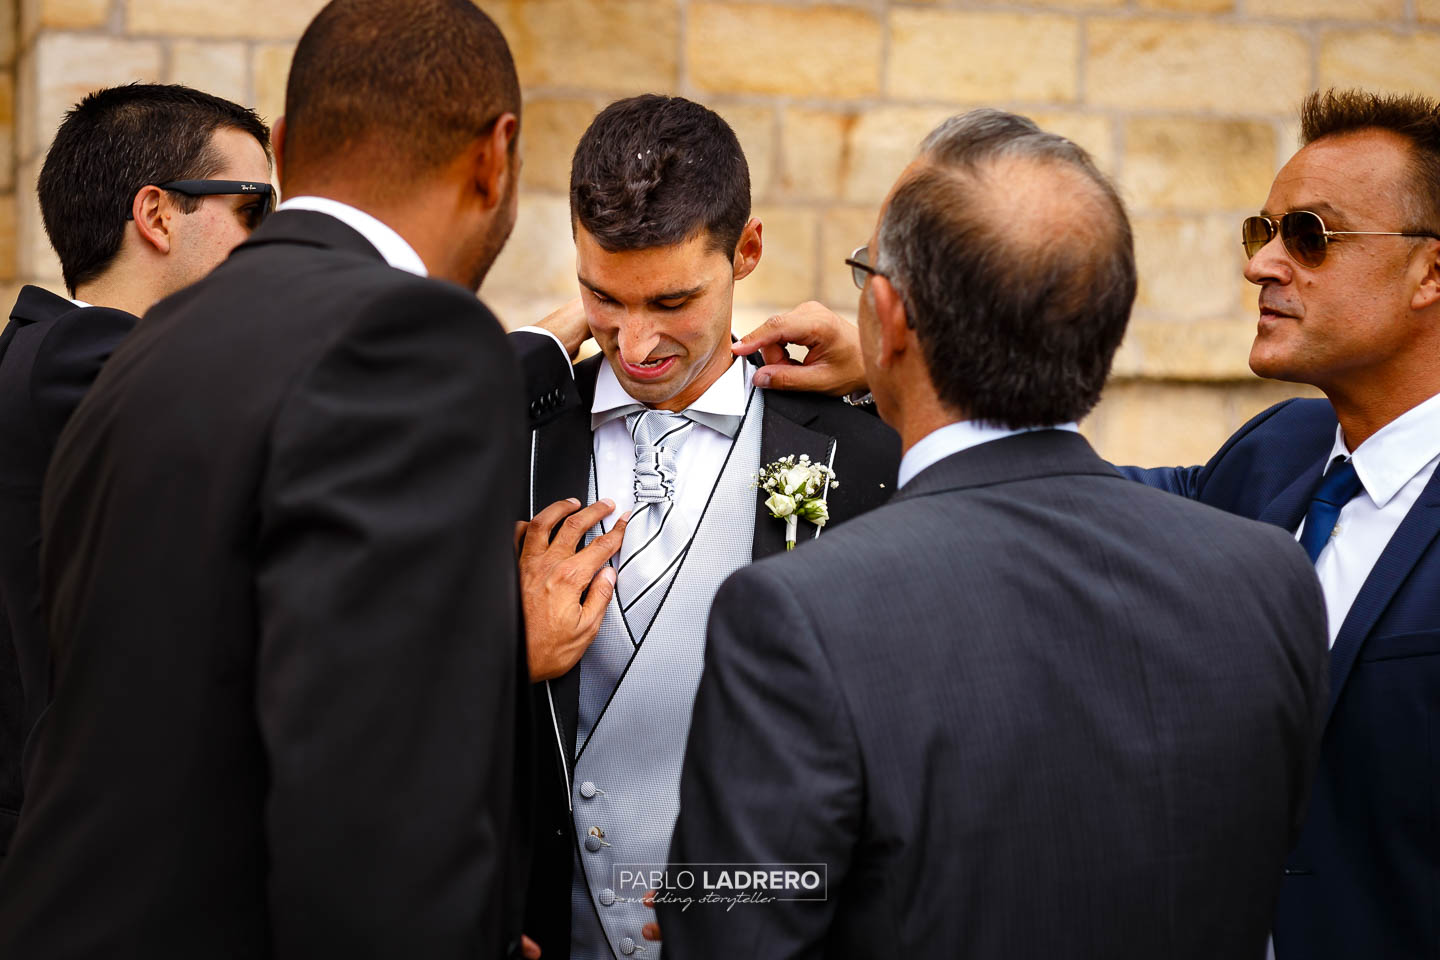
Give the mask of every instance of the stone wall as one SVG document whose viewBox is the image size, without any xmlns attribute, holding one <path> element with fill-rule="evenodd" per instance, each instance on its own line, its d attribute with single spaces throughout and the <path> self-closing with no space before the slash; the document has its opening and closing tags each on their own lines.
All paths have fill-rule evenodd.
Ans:
<svg viewBox="0 0 1440 960">
<path fill-rule="evenodd" d="M 485 296 L 511 324 L 531 321 L 575 292 L 565 190 L 572 145 L 595 111 L 615 97 L 648 91 L 680 93 L 704 101 L 728 117 L 747 151 L 767 247 L 760 269 L 737 288 L 740 328 L 812 296 L 851 313 L 857 298 L 841 259 L 870 234 L 878 201 L 930 126 L 948 114 L 980 104 L 1021 111 L 1086 146 L 1119 182 L 1134 216 L 1141 281 L 1134 321 L 1105 399 L 1084 427 L 1104 454 L 1131 463 L 1193 462 L 1207 456 L 1249 414 L 1299 389 L 1253 379 L 1244 364 L 1254 326 L 1254 293 L 1243 280 L 1237 222 L 1263 202 L 1273 172 L 1295 148 L 1295 105 L 1310 88 L 1331 85 L 1440 91 L 1440 0 L 949 0 L 478 0 L 500 23 L 513 46 L 526 95 L 522 208 L 516 234 L 486 285 Z M 0 283 L 27 280 L 58 286 L 58 269 L 40 228 L 32 190 L 40 159 L 64 109 L 92 87 L 138 79 L 181 81 L 252 104 L 272 121 L 280 112 L 290 50 L 320 0 L 18 0 L 2 0 L 0 114 L 13 122 L 0 149 Z"/>
</svg>

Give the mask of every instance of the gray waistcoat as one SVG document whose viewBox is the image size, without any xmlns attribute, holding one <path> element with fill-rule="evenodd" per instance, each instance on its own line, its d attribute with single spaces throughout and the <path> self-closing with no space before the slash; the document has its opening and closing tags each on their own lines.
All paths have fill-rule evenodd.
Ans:
<svg viewBox="0 0 1440 960">
<path fill-rule="evenodd" d="M 638 901 L 647 886 L 620 886 L 620 865 L 664 866 L 678 809 L 678 786 L 694 698 L 702 670 L 706 623 L 713 598 L 726 577 L 751 561 L 757 498 L 753 480 L 760 466 L 764 395 L 757 390 L 692 542 L 648 634 L 637 650 L 613 598 L 597 638 L 581 663 L 582 675 L 593 652 L 617 643 L 635 651 L 608 704 L 590 730 L 581 725 L 572 780 L 573 822 L 577 837 L 577 862 L 572 892 L 572 960 L 602 960 L 616 956 L 659 960 L 662 945 L 642 939 L 641 927 L 655 921 L 655 912 Z"/>
</svg>

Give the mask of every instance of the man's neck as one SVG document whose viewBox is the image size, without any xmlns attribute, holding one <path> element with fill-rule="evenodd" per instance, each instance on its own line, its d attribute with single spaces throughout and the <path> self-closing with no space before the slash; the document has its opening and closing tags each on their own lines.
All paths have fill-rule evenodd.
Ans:
<svg viewBox="0 0 1440 960">
<path fill-rule="evenodd" d="M 141 284 L 127 283 L 121 278 L 105 275 L 91 282 L 79 285 L 74 292 L 73 299 L 98 307 L 105 307 L 126 312 L 140 317 L 165 295 Z"/>
<path fill-rule="evenodd" d="M 747 362 L 740 358 L 735 357 L 729 348 L 729 343 L 725 342 L 711 359 L 702 375 L 674 397 L 662 403 L 650 405 L 654 409 L 676 412 L 683 411 L 700 399 L 731 367 L 734 362 Z"/>
<path fill-rule="evenodd" d="M 1436 366 L 1402 377 L 1388 376 L 1381 382 L 1321 387 L 1331 402 L 1342 430 L 1346 446 L 1352 452 L 1381 429 L 1414 407 L 1440 393 L 1440 358 L 1436 358 Z"/>
<path fill-rule="evenodd" d="M 377 196 L 373 187 L 336 180 L 327 180 L 322 183 L 302 183 L 285 187 L 288 196 L 313 196 L 335 201 L 357 209 L 380 221 L 401 237 L 419 256 L 430 276 L 463 285 L 469 282 L 469 278 L 461 276 L 456 262 L 453 238 L 454 233 L 442 219 L 441 208 L 428 202 L 419 184 L 408 195 L 395 197 Z"/>
</svg>

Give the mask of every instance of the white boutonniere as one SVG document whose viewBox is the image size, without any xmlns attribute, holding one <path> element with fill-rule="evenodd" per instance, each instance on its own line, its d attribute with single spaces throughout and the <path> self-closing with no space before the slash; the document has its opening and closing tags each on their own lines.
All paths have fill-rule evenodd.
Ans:
<svg viewBox="0 0 1440 960">
<path fill-rule="evenodd" d="M 755 485 L 761 492 L 769 494 L 764 504 L 774 518 L 785 520 L 787 550 L 793 549 L 796 541 L 798 519 L 803 518 L 822 528 L 828 520 L 828 507 L 824 498 L 827 490 L 838 486 L 834 471 L 827 465 L 812 462 L 807 454 L 797 458 L 793 454 L 764 466 L 757 475 Z"/>
</svg>

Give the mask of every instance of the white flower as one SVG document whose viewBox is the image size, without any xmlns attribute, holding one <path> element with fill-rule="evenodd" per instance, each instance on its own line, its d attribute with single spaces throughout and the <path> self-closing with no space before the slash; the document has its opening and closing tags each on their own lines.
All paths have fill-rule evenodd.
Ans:
<svg viewBox="0 0 1440 960">
<path fill-rule="evenodd" d="M 764 504 L 774 518 L 785 520 L 787 549 L 793 548 L 797 535 L 797 522 L 801 517 L 819 527 L 823 527 L 829 520 L 828 505 L 823 498 L 829 489 L 838 486 L 834 472 L 828 465 L 811 461 L 809 455 L 788 455 L 762 467 L 756 476 L 754 485 L 764 494 L 769 494 Z"/>
<path fill-rule="evenodd" d="M 809 487 L 812 481 L 812 468 L 807 463 L 786 468 L 782 473 L 780 479 L 781 492 L 791 496 L 810 493 Z"/>
<path fill-rule="evenodd" d="M 765 505 L 776 519 L 783 519 L 796 512 L 796 502 L 792 497 L 779 493 L 774 493 L 765 501 Z"/>
<path fill-rule="evenodd" d="M 806 500 L 798 510 L 799 515 L 819 527 L 823 527 L 829 518 L 827 503 L 823 500 L 817 499 Z"/>
</svg>

